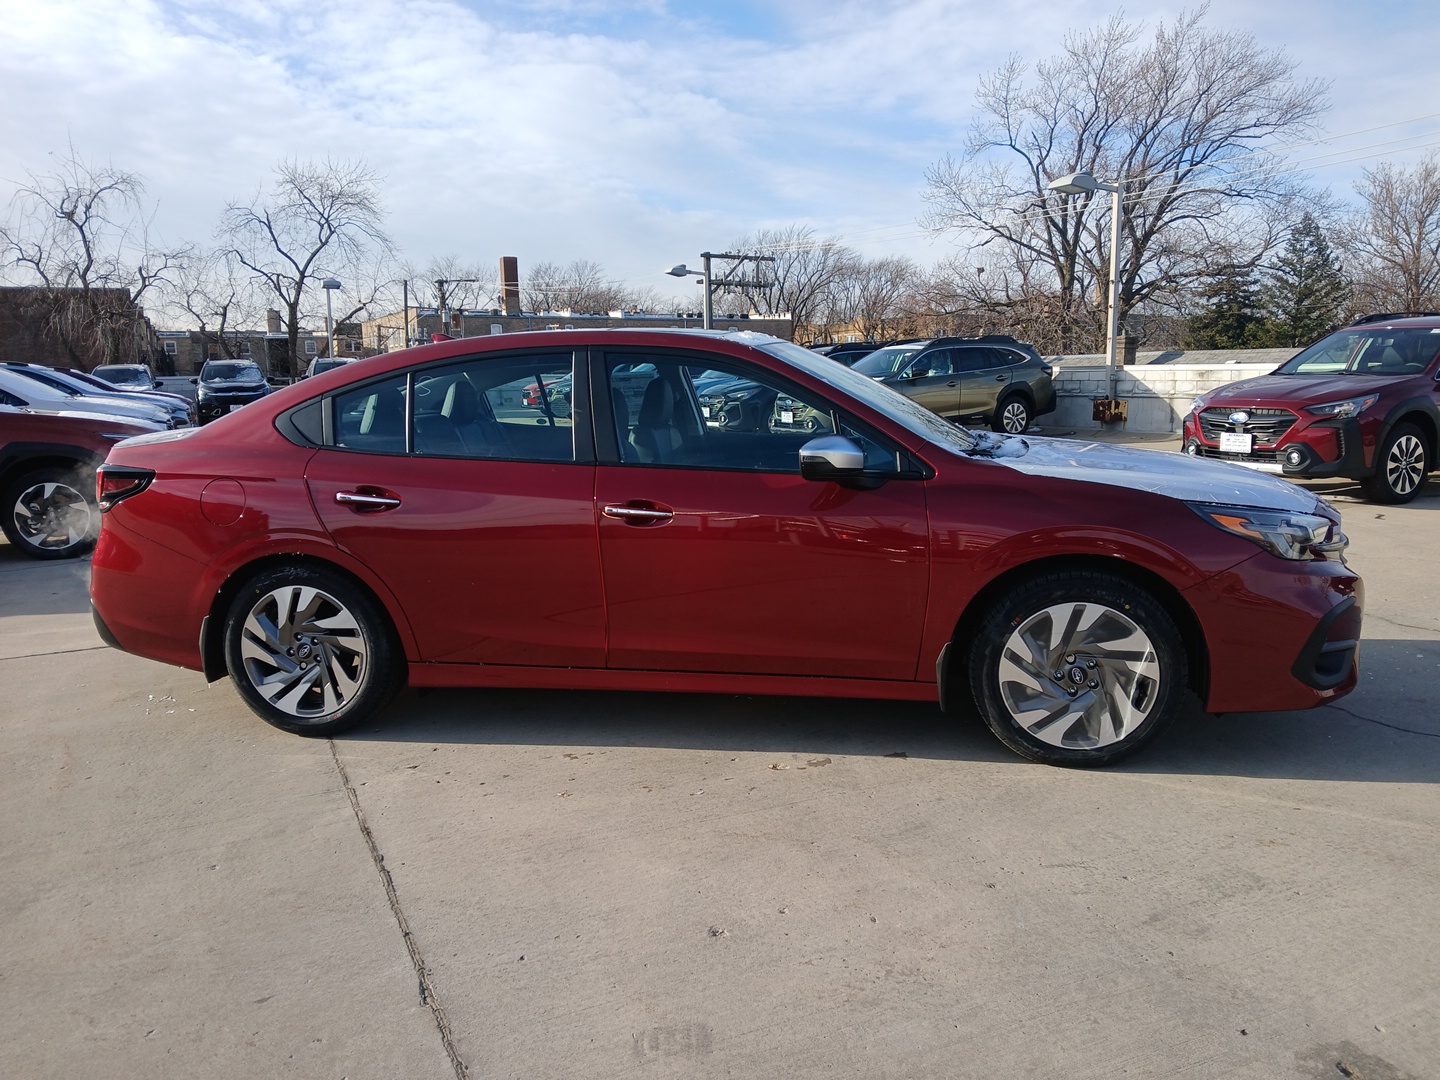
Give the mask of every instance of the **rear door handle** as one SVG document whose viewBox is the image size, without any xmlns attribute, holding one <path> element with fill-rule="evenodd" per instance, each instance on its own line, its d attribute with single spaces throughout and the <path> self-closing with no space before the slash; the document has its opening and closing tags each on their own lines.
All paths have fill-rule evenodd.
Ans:
<svg viewBox="0 0 1440 1080">
<path fill-rule="evenodd" d="M 371 491 L 340 491 L 335 494 L 335 502 L 358 512 L 377 512 L 395 508 L 401 506 L 401 499 L 397 496 L 380 493 L 372 489 Z"/>
<path fill-rule="evenodd" d="M 617 504 L 603 506 L 602 511 L 603 516 L 622 521 L 628 524 L 642 526 L 659 524 L 673 519 L 673 511 L 651 505 Z"/>
<path fill-rule="evenodd" d="M 995 377 L 995 382 L 1004 382 L 1008 380 L 1008 376 L 1002 374 Z"/>
</svg>

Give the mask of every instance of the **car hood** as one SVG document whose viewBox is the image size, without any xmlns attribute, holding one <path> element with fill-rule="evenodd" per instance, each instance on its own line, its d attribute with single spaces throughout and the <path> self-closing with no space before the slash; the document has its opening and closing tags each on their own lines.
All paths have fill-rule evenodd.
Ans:
<svg viewBox="0 0 1440 1080">
<path fill-rule="evenodd" d="M 1271 404 L 1298 407 L 1344 400 L 1382 391 L 1390 386 L 1417 378 L 1413 375 L 1377 376 L 1336 374 L 1332 375 L 1270 375 L 1238 381 L 1208 392 L 1204 395 L 1207 407 L 1231 405 L 1237 407 L 1242 405 L 1263 406 Z"/>
<path fill-rule="evenodd" d="M 1077 441 L 975 432 L 979 444 L 972 456 L 991 459 L 1002 465 L 1030 475 L 1091 482 L 1168 496 L 1179 500 L 1255 508 L 1314 513 L 1321 501 L 1313 494 L 1285 480 L 1228 463 L 1209 461 L 1171 452 Z"/>
<path fill-rule="evenodd" d="M 69 408 L 62 407 L 46 408 L 31 406 L 19 411 L 37 415 L 61 417 L 113 425 L 119 425 L 161 432 L 166 430 L 161 422 L 133 415 L 104 411 L 91 411 L 83 407 Z"/>
</svg>

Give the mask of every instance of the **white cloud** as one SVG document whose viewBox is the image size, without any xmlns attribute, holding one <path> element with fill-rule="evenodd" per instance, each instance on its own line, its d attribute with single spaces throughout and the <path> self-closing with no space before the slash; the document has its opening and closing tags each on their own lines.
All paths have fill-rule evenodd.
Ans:
<svg viewBox="0 0 1440 1080">
<path fill-rule="evenodd" d="M 1035 60 L 1055 53 L 1068 29 L 1096 27 L 1114 5 L 1082 0 L 1063 8 L 1036 0 L 792 1 L 773 5 L 557 0 L 541 4 L 443 0 L 320 0 L 269 2 L 50 0 L 14 10 L 1 27 L 4 160 L 0 180 L 14 183 L 72 141 L 80 153 L 141 173 L 161 206 L 156 228 L 173 239 L 207 240 L 227 199 L 248 197 L 280 158 L 362 157 L 386 177 L 392 232 L 412 260 L 450 251 L 486 265 L 509 253 L 528 263 L 587 258 L 634 284 L 670 288 L 658 269 L 761 227 L 799 222 L 864 241 L 867 254 L 904 253 L 928 262 L 941 252 L 915 228 L 925 167 L 965 138 L 978 79 L 1014 52 Z M 1335 79 L 1331 131 L 1350 131 L 1439 109 L 1435 22 L 1382 5 L 1361 21 L 1341 0 L 1285 1 L 1259 8 L 1244 0 L 1214 0 L 1209 24 L 1253 31 L 1264 45 L 1284 45 L 1307 77 Z M 1318 173 L 1343 196 L 1364 161 Z M 1182 8 L 1165 0 L 1144 13 L 1153 22 Z"/>
</svg>

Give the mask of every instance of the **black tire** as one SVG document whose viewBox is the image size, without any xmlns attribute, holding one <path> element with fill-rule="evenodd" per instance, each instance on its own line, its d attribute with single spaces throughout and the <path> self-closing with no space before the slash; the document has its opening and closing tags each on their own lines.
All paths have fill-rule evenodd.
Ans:
<svg viewBox="0 0 1440 1080">
<path fill-rule="evenodd" d="M 1046 764 L 1083 767 L 1107 766 L 1131 755 L 1155 737 L 1180 709 L 1187 682 L 1186 650 L 1174 621 L 1154 598 L 1130 581 L 1099 572 L 1066 570 L 1031 579 L 1001 598 L 981 625 L 969 658 L 971 688 L 983 719 L 999 739 L 1022 757 Z"/>
<path fill-rule="evenodd" d="M 1395 426 L 1376 452 L 1376 474 L 1363 480 L 1361 486 L 1367 497 L 1373 501 L 1390 504 L 1402 504 L 1413 500 L 1422 490 L 1431 466 L 1429 447 L 1422 433 L 1414 425 L 1402 423 Z"/>
<path fill-rule="evenodd" d="M 0 496 L 0 528 L 17 549 L 32 558 L 50 560 L 81 556 L 93 547 L 100 530 L 100 511 L 96 500 L 94 480 L 80 470 L 62 467 L 46 467 L 24 474 L 6 486 Z"/>
<path fill-rule="evenodd" d="M 1012 394 L 1000 400 L 990 421 L 993 431 L 1016 435 L 1022 434 L 1029 429 L 1033 419 L 1032 408 L 1028 400 L 1022 394 Z"/>
<path fill-rule="evenodd" d="M 297 564 L 270 568 L 249 581 L 234 598 L 226 615 L 224 645 L 227 669 L 242 698 L 266 722 L 285 731 L 315 737 L 336 735 L 376 715 L 404 685 L 404 657 L 387 614 L 370 593 L 344 574 L 324 566 Z"/>
</svg>

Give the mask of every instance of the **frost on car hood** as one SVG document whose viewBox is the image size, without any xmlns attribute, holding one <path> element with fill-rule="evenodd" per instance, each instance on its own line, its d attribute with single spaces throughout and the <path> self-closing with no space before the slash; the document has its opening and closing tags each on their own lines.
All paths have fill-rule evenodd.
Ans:
<svg viewBox="0 0 1440 1080">
<path fill-rule="evenodd" d="M 1320 501 L 1315 495 L 1282 479 L 1223 462 L 1213 462 L 1176 453 L 1077 441 L 973 432 L 979 444 L 972 453 L 1030 475 L 1091 482 L 1149 492 L 1187 501 L 1313 513 Z"/>
</svg>

